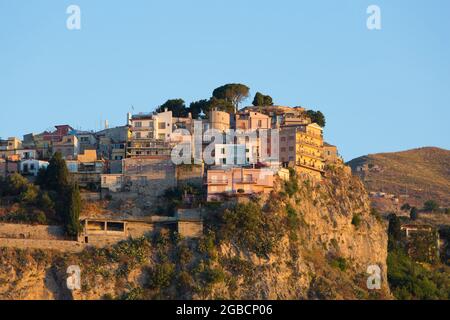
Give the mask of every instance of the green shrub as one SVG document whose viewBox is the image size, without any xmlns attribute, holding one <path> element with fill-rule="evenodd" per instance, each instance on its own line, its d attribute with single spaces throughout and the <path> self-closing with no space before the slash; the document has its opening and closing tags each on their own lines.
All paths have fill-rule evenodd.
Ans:
<svg viewBox="0 0 450 320">
<path fill-rule="evenodd" d="M 361 224 L 361 215 L 359 214 L 354 214 L 352 218 L 352 222 L 351 220 L 352 225 L 354 225 L 357 229 Z"/>
<path fill-rule="evenodd" d="M 155 267 L 149 270 L 149 276 L 148 287 L 152 289 L 162 289 L 168 287 L 170 284 L 175 272 L 175 264 L 168 262 L 163 263 L 155 265 Z"/>
<path fill-rule="evenodd" d="M 330 261 L 330 265 L 333 267 L 338 269 L 342 271 L 346 271 L 348 267 L 348 264 L 346 259 L 342 257 L 336 257 L 338 258 L 334 258 Z"/>
<path fill-rule="evenodd" d="M 429 200 L 424 203 L 424 211 L 427 212 L 433 212 L 438 210 L 439 209 L 439 205 L 436 201 L 432 200 Z"/>
<path fill-rule="evenodd" d="M 406 300 L 418 299 L 421 300 L 446 300 L 450 299 L 450 278 L 447 276 L 450 271 L 447 266 L 437 269 L 427 270 L 419 264 L 415 262 L 401 249 L 397 249 L 389 251 L 387 260 L 388 274 L 388 279 L 391 290 L 397 299 Z"/>
<path fill-rule="evenodd" d="M 264 214 L 260 205 L 252 202 L 245 204 L 240 203 L 231 208 L 227 209 L 218 217 L 220 226 L 216 234 L 221 236 L 223 239 L 232 241 L 241 247 L 247 249 L 261 257 L 264 257 L 271 253 L 278 239 L 281 238 L 283 230 L 282 225 L 273 214 Z"/>
</svg>

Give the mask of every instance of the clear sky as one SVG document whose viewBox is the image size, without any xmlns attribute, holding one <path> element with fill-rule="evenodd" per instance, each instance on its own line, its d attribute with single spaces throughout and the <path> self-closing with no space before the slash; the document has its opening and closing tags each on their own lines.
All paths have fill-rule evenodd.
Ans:
<svg viewBox="0 0 450 320">
<path fill-rule="evenodd" d="M 32 132 L 38 133 L 55 125 L 67 123 L 82 129 L 99 129 L 101 121 L 109 120 L 110 125 L 123 125 L 133 104 L 136 111 L 149 112 L 169 98 L 183 98 L 188 104 L 194 100 L 209 98 L 213 89 L 225 83 L 240 82 L 250 86 L 252 95 L 257 91 L 272 95 L 276 104 L 298 106 L 322 110 L 328 119 L 325 134 L 328 141 L 337 145 L 346 160 L 369 153 L 395 151 L 423 146 L 450 147 L 450 0 L 417 1 L 345 0 L 276 1 L 222 0 L 129 0 L 125 1 L 87 0 L 0 0 L 0 137 L 17 136 Z M 81 31 L 69 31 L 66 27 L 66 9 L 72 3 L 81 7 Z M 382 30 L 370 31 L 366 28 L 367 6 L 375 4 L 381 8 Z"/>
</svg>

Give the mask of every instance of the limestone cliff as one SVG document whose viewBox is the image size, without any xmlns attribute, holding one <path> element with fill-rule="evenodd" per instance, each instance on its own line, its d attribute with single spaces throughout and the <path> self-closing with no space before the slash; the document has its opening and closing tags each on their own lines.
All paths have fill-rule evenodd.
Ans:
<svg viewBox="0 0 450 320">
<path fill-rule="evenodd" d="M 230 299 L 355 299 L 390 298 L 386 275 L 387 242 L 386 225 L 371 213 L 368 198 L 362 183 L 342 167 L 327 168 L 325 177 L 319 184 L 294 175 L 289 182 L 278 181 L 274 192 L 266 199 L 253 199 L 246 204 L 219 206 L 211 206 L 204 238 L 197 240 L 184 240 L 167 231 L 148 237 L 126 241 L 109 248 L 86 250 L 80 254 L 0 249 L 0 298 L 5 299 L 172 299 L 176 298 L 199 299 L 219 298 Z M 81 270 L 81 289 L 71 292 L 66 289 L 66 270 L 69 265 L 79 265 Z M 382 271 L 382 290 L 368 290 L 366 284 L 368 276 L 366 272 L 369 265 L 378 265 Z"/>
</svg>

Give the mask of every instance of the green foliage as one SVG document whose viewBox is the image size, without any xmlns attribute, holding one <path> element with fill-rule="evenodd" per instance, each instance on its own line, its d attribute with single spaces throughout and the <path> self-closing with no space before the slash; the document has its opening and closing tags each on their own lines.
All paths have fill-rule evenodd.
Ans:
<svg viewBox="0 0 450 320">
<path fill-rule="evenodd" d="M 217 99 L 221 99 L 230 102 L 235 108 L 237 110 L 240 103 L 248 98 L 250 89 L 245 85 L 232 83 L 234 84 L 227 84 L 223 86 L 216 88 L 213 92 L 213 97 Z"/>
<path fill-rule="evenodd" d="M 26 178 L 17 173 L 15 173 L 4 179 L 2 178 L 0 181 L 0 196 L 11 196 L 16 197 L 27 190 L 30 184 Z"/>
<path fill-rule="evenodd" d="M 121 300 L 143 300 L 144 296 L 144 291 L 142 288 L 138 287 L 134 287 L 132 288 L 121 296 L 120 299 Z M 105 294 L 104 299 L 105 300 L 112 300 L 112 296 L 106 296 Z"/>
<path fill-rule="evenodd" d="M 351 220 L 352 225 L 353 225 L 357 228 L 359 228 L 361 224 L 362 218 L 361 220 L 361 215 L 359 214 L 354 214 L 352 218 L 352 222 Z"/>
<path fill-rule="evenodd" d="M 185 101 L 182 99 L 170 99 L 166 101 L 166 102 L 156 109 L 156 112 L 160 113 L 165 111 L 167 107 L 168 111 L 172 111 L 173 116 L 176 117 L 187 117 L 189 112 L 190 111 L 186 108 Z"/>
<path fill-rule="evenodd" d="M 66 209 L 64 213 L 65 223 L 65 228 L 68 235 L 73 236 L 77 236 L 81 229 L 81 224 L 80 226 L 79 218 L 81 210 L 81 198 L 79 189 L 77 185 L 74 185 L 67 188 L 67 198 Z"/>
<path fill-rule="evenodd" d="M 225 277 L 225 275 L 222 269 L 210 267 L 209 266 L 204 269 L 202 276 L 204 277 L 204 279 L 209 285 L 213 285 L 224 281 Z"/>
<path fill-rule="evenodd" d="M 174 276 L 175 270 L 175 265 L 169 262 L 165 262 L 160 264 L 155 265 L 152 269 L 149 270 L 149 279 L 147 284 L 149 288 L 153 289 L 157 289 L 159 290 L 165 288 L 169 286 Z"/>
<path fill-rule="evenodd" d="M 19 201 L 27 205 L 32 205 L 36 204 L 38 199 L 39 193 L 39 189 L 36 185 L 28 184 L 25 190 L 21 193 L 19 197 Z"/>
<path fill-rule="evenodd" d="M 236 113 L 235 112 L 235 107 L 231 101 L 224 99 L 219 99 L 215 97 L 212 97 L 209 101 L 209 110 L 214 110 L 226 112 L 232 114 Z"/>
<path fill-rule="evenodd" d="M 406 203 L 402 205 L 401 208 L 402 211 L 408 211 L 412 209 L 412 208 L 409 203 Z"/>
<path fill-rule="evenodd" d="M 284 182 L 285 192 L 290 196 L 288 197 L 292 197 L 299 191 L 299 187 L 297 178 L 295 170 L 293 168 L 289 168 L 290 175 L 290 179 L 289 180 Z"/>
<path fill-rule="evenodd" d="M 428 270 L 412 260 L 403 250 L 399 249 L 389 251 L 387 260 L 388 274 L 388 279 L 391 290 L 397 299 L 406 300 L 418 299 L 421 300 L 446 300 L 450 299 L 450 279 L 448 276 L 448 267 L 444 267 L 440 269 Z"/>
<path fill-rule="evenodd" d="M 272 106 L 273 104 L 272 96 L 271 98 L 269 95 L 265 95 L 259 92 L 257 92 L 252 103 L 255 106 Z"/>
<path fill-rule="evenodd" d="M 389 219 L 388 234 L 388 242 L 389 250 L 392 250 L 398 247 L 401 240 L 402 235 L 401 232 L 401 223 L 398 217 L 394 214 L 390 214 L 388 218 Z"/>
<path fill-rule="evenodd" d="M 287 223 L 290 230 L 296 230 L 299 228 L 300 224 L 300 220 L 295 209 L 289 204 L 286 206 L 287 218 Z"/>
<path fill-rule="evenodd" d="M 336 257 L 331 259 L 330 264 L 331 266 L 340 270 L 344 272 L 345 271 L 346 271 L 348 267 L 348 263 L 346 259 L 342 257 Z"/>
<path fill-rule="evenodd" d="M 308 110 L 306 113 L 313 123 L 316 123 L 323 128 L 326 124 L 326 122 L 324 114 L 320 111 L 318 111 Z"/>
<path fill-rule="evenodd" d="M 206 115 L 207 115 L 211 108 L 211 104 L 210 100 L 204 99 L 202 100 L 191 102 L 189 109 L 190 113 L 191 112 L 193 120 L 194 119 L 198 119 L 199 115 L 202 113 Z"/>
<path fill-rule="evenodd" d="M 419 217 L 419 213 L 417 208 L 416 207 L 412 207 L 410 211 L 410 219 L 414 221 L 418 219 Z"/>
<path fill-rule="evenodd" d="M 424 203 L 424 211 L 427 212 L 433 212 L 438 210 L 439 209 L 439 205 L 436 201 L 432 200 L 429 200 Z"/>
<path fill-rule="evenodd" d="M 43 211 L 36 209 L 33 210 L 28 208 L 22 208 L 17 211 L 8 213 L 0 218 L 0 221 L 8 222 L 13 223 L 21 223 L 36 224 L 40 224 L 44 225 L 47 224 L 47 219 L 46 215 Z"/>
<path fill-rule="evenodd" d="M 224 213 L 220 217 L 220 228 L 216 234 L 220 234 L 222 238 L 233 241 L 241 247 L 249 250 L 261 257 L 265 257 L 272 252 L 277 240 L 281 237 L 281 226 L 273 215 L 263 214 L 261 207 L 256 203 L 250 202 L 246 204 L 240 203 L 229 209 L 225 209 Z"/>
<path fill-rule="evenodd" d="M 181 206 L 183 202 L 182 200 L 184 194 L 199 196 L 204 192 L 198 187 L 194 185 L 190 184 L 185 185 L 171 188 L 165 190 L 162 196 L 159 197 L 159 202 L 160 204 L 157 211 L 161 214 L 173 216 L 177 208 Z"/>
<path fill-rule="evenodd" d="M 46 171 L 41 171 L 41 175 L 38 180 L 40 185 L 43 189 L 55 191 L 59 193 L 63 193 L 66 189 L 69 184 L 69 174 L 65 160 L 63 158 L 61 153 L 56 152 L 50 161 Z"/>
</svg>

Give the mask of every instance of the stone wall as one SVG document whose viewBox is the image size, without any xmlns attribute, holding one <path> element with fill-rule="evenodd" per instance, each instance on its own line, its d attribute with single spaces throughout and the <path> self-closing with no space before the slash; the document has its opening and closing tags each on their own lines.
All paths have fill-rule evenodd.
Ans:
<svg viewBox="0 0 450 320">
<path fill-rule="evenodd" d="M 87 245 L 74 241 L 52 240 L 21 239 L 10 239 L 0 238 L 0 247 L 14 248 L 21 249 L 29 249 L 52 250 L 66 252 L 81 252 Z"/>
<path fill-rule="evenodd" d="M 190 184 L 198 186 L 198 187 L 202 187 L 203 183 L 204 168 L 203 165 L 180 165 L 176 167 L 176 177 L 178 186 L 182 186 L 188 184 Z"/>
<path fill-rule="evenodd" d="M 14 224 L 0 223 L 0 238 L 24 239 L 45 240 L 64 240 L 65 236 L 63 228 L 59 226 L 48 226 L 36 225 Z"/>
</svg>

